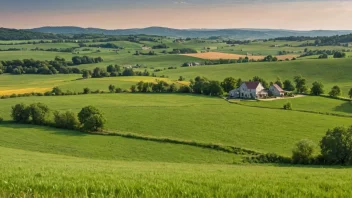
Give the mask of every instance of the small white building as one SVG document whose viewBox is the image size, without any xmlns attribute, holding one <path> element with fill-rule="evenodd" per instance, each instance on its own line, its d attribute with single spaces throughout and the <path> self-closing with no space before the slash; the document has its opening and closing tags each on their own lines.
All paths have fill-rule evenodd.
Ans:
<svg viewBox="0 0 352 198">
<path fill-rule="evenodd" d="M 270 86 L 269 91 L 270 94 L 277 97 L 283 97 L 285 95 L 285 91 L 278 85 L 276 84 L 274 84 Z"/>
</svg>

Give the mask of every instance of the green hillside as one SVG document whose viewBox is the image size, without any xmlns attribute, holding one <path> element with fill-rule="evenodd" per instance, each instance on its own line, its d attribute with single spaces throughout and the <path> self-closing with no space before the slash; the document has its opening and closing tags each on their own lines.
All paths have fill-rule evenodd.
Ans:
<svg viewBox="0 0 352 198">
<path fill-rule="evenodd" d="M 77 112 L 87 104 L 95 106 L 103 111 L 107 119 L 107 124 L 106 129 L 111 132 L 115 131 L 160 137 L 167 137 L 175 139 L 188 140 L 209 143 L 217 143 L 250 149 L 265 152 L 273 152 L 281 154 L 290 155 L 293 144 L 299 140 L 306 138 L 312 139 L 317 143 L 325 133 L 327 129 L 337 126 L 351 124 L 352 118 L 346 118 L 308 113 L 296 112 L 289 112 L 280 110 L 266 109 L 261 109 L 231 104 L 222 99 L 217 98 L 192 95 L 166 94 L 99 94 L 97 95 L 89 95 L 54 97 L 40 97 L 20 98 L 1 100 L 0 109 L 0 115 L 6 119 L 10 119 L 9 114 L 12 106 L 18 103 L 24 103 L 28 104 L 36 102 L 41 102 L 46 104 L 54 110 L 70 110 Z"/>
</svg>

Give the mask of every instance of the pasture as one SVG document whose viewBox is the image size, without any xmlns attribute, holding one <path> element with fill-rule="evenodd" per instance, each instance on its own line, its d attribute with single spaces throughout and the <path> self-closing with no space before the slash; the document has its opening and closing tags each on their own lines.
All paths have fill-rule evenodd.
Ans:
<svg viewBox="0 0 352 198">
<path fill-rule="evenodd" d="M 20 103 L 29 104 L 39 102 L 46 104 L 53 110 L 78 112 L 83 106 L 92 105 L 102 110 L 107 120 L 106 131 L 115 132 L 130 133 L 147 136 L 163 137 L 200 142 L 222 144 L 263 152 L 272 152 L 289 156 L 294 143 L 306 137 L 318 143 L 327 130 L 336 126 L 347 126 L 351 124 L 352 118 L 348 118 L 291 111 L 289 112 L 277 109 L 262 109 L 231 104 L 219 98 L 191 95 L 169 94 L 90 94 L 91 95 L 44 97 L 17 98 L 1 100 L 0 109 L 0 116 L 6 119 L 10 119 L 11 106 Z"/>
</svg>

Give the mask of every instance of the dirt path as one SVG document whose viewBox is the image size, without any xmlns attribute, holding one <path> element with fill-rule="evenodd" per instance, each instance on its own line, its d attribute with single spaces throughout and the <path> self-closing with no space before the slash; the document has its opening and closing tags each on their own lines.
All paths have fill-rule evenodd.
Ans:
<svg viewBox="0 0 352 198">
<path fill-rule="evenodd" d="M 272 101 L 286 99 L 293 99 L 297 98 L 306 97 L 306 95 L 295 95 L 295 97 L 289 97 L 291 98 L 286 97 L 282 97 L 284 98 L 280 97 L 276 98 L 264 99 L 259 99 L 259 101 Z"/>
<path fill-rule="evenodd" d="M 251 56 L 236 54 L 225 53 L 217 52 L 208 52 L 204 53 L 186 54 L 183 55 L 204 59 L 214 60 L 223 59 L 236 59 L 248 57 L 250 59 L 259 60 L 264 59 L 265 56 Z M 293 57 L 297 57 L 294 55 L 283 55 L 281 56 L 276 56 L 279 60 L 292 59 Z"/>
</svg>

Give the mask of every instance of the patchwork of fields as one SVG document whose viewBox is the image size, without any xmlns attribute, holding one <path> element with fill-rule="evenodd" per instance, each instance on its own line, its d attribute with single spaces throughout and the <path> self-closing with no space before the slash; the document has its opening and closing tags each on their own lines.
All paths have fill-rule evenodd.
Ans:
<svg viewBox="0 0 352 198">
<path fill-rule="evenodd" d="M 19 103 L 30 104 L 39 102 L 47 105 L 53 111 L 70 111 L 77 113 L 86 105 L 93 105 L 102 111 L 107 120 L 105 132 L 190 142 L 228 146 L 264 153 L 274 153 L 287 157 L 291 156 L 294 144 L 301 139 L 310 139 L 317 145 L 327 130 L 337 126 L 350 126 L 352 122 L 352 103 L 346 100 L 311 96 L 270 101 L 236 101 L 232 103 L 221 98 L 192 94 L 170 93 L 105 93 L 81 95 L 16 97 L 0 100 L 0 117 L 4 119 L 0 124 L 0 197 L 134 197 L 346 197 L 351 194 L 350 167 L 287 166 L 281 165 L 247 164 L 242 160 L 250 154 L 236 154 L 189 145 L 127 137 L 97 135 L 43 126 L 14 124 L 11 120 L 11 107 Z M 0 61 L 21 59 L 52 60 L 57 56 L 70 60 L 74 56 L 102 57 L 104 62 L 74 66 L 81 69 L 105 68 L 117 64 L 123 67 L 134 67 L 135 71 L 146 71 L 157 76 L 125 76 L 82 79 L 82 74 L 67 74 L 45 75 L 31 74 L 15 75 L 7 73 L 0 75 L 0 96 L 36 92 L 44 93 L 57 86 L 64 91 L 81 92 L 86 88 L 108 92 L 109 84 L 128 91 L 139 81 L 150 82 L 163 81 L 180 86 L 201 75 L 211 80 L 223 81 L 227 76 L 247 80 L 257 75 L 270 82 L 278 78 L 292 80 L 295 75 L 306 77 L 309 88 L 314 81 L 323 82 L 326 95 L 335 84 L 341 87 L 343 97 L 347 98 L 352 85 L 352 59 L 348 57 L 339 59 L 331 58 L 322 60 L 313 55 L 288 61 L 223 64 L 192 67 L 180 67 L 186 62 L 204 62 L 209 59 L 237 59 L 249 53 L 259 58 L 269 55 L 280 57 L 279 52 L 288 51 L 280 59 L 296 57 L 303 53 L 306 47 L 300 47 L 304 42 L 282 41 L 252 42 L 247 44 L 231 45 L 219 40 L 205 40 L 195 39 L 178 41 L 163 37 L 156 41 L 113 41 L 109 42 L 124 48 L 117 50 L 93 47 L 79 47 L 79 43 L 47 43 L 12 45 L 7 41 L 1 41 L 0 49 L 21 48 L 21 51 L 0 51 Z M 183 48 L 192 48 L 200 53 L 181 55 L 164 53 Z M 308 46 L 312 50 L 345 50 L 350 49 L 342 46 Z M 74 53 L 41 51 L 32 50 L 37 48 L 46 49 L 56 48 L 61 49 L 75 47 Z M 290 101 L 294 107 L 292 111 L 282 110 L 283 105 Z M 155 45 L 163 43 L 169 47 L 164 49 L 151 49 Z M 134 55 L 136 51 L 144 53 L 155 51 L 157 55 Z M 103 44 L 107 42 L 96 42 L 92 44 Z M 320 153 L 318 148 L 314 154 Z"/>
</svg>

